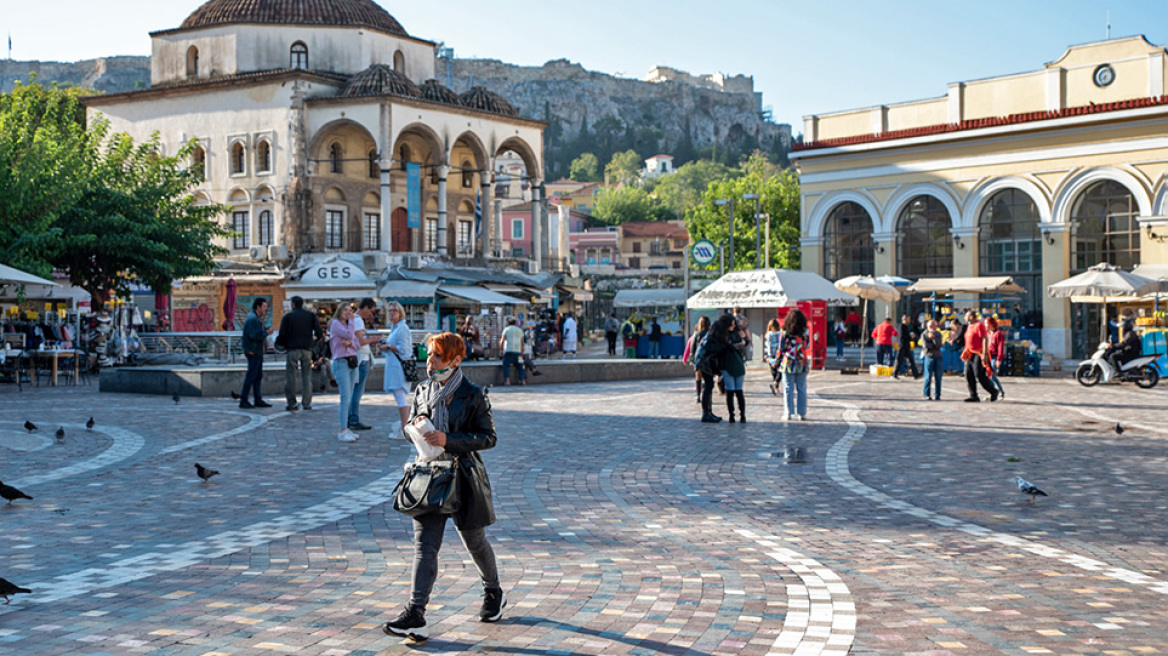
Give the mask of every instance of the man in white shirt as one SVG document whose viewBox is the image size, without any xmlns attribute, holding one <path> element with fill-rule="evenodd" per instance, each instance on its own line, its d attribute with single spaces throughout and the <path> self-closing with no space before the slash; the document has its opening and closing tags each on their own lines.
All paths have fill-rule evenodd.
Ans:
<svg viewBox="0 0 1168 656">
<path fill-rule="evenodd" d="M 351 401 L 348 418 L 348 429 L 353 430 L 371 430 L 371 426 L 361 423 L 359 416 L 359 404 L 364 391 L 368 373 L 372 363 L 372 352 L 369 345 L 379 341 L 379 337 L 366 337 L 366 321 L 372 321 L 376 307 L 376 302 L 371 298 L 365 298 L 360 303 L 353 319 L 355 331 L 360 345 L 357 356 L 359 362 L 358 381 Z"/>
<path fill-rule="evenodd" d="M 563 349 L 563 357 L 567 358 L 570 354 L 572 358 L 575 358 L 577 349 L 577 323 L 572 313 L 568 312 L 563 325 L 563 333 L 562 337 Z"/>
<path fill-rule="evenodd" d="M 518 327 L 516 319 L 511 318 L 507 320 L 507 326 L 502 333 L 499 346 L 503 353 L 502 362 L 504 384 L 510 386 L 510 369 L 512 365 L 518 370 L 518 378 L 521 385 L 526 385 L 526 373 L 521 361 L 521 357 L 524 350 L 524 337 L 523 330 Z"/>
</svg>

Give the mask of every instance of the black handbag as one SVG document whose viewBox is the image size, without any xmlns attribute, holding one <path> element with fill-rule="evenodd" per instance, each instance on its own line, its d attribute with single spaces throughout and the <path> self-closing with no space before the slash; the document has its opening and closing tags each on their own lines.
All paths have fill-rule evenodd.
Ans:
<svg viewBox="0 0 1168 656">
<path fill-rule="evenodd" d="M 419 377 L 416 360 L 412 357 L 407 359 L 404 359 L 395 352 L 391 351 L 398 360 L 402 368 L 404 377 L 407 382 L 415 383 L 419 381 Z"/>
<path fill-rule="evenodd" d="M 350 368 L 355 369 L 359 368 L 359 362 L 357 356 L 346 356 L 345 359 Z"/>
<path fill-rule="evenodd" d="M 457 459 L 451 461 L 438 461 L 427 463 L 412 463 L 407 465 L 403 477 L 394 490 L 393 508 L 397 511 L 411 517 L 427 514 L 449 515 L 458 511 L 460 486 L 459 477 L 459 463 Z"/>
</svg>

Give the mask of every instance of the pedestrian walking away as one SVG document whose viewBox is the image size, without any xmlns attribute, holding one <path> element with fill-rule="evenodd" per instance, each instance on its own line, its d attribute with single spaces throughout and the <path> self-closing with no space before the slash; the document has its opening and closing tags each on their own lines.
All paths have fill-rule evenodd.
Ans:
<svg viewBox="0 0 1168 656">
<path fill-rule="evenodd" d="M 916 332 L 909 315 L 903 315 L 901 321 L 901 329 L 899 335 L 898 349 L 893 374 L 894 379 L 898 379 L 904 364 L 908 364 L 914 379 L 920 378 L 912 352 L 913 342 L 916 338 Z"/>
<path fill-rule="evenodd" d="M 604 326 L 605 335 L 608 349 L 607 352 L 609 356 L 616 356 L 616 342 L 620 328 L 620 324 L 616 318 L 615 313 L 611 313 L 605 321 Z"/>
<path fill-rule="evenodd" d="M 921 339 L 922 351 L 922 360 L 924 381 L 923 390 L 924 398 L 931 400 L 941 400 L 943 371 L 942 356 L 943 337 L 938 328 L 938 322 L 934 320 L 928 320 L 926 330 Z"/>
<path fill-rule="evenodd" d="M 274 329 L 263 327 L 268 305 L 266 298 L 254 299 L 251 312 L 246 317 L 242 331 L 241 346 L 247 361 L 247 368 L 241 392 L 239 407 L 244 409 L 272 407 L 262 399 L 263 357 L 266 347 L 266 338 Z M 254 401 L 249 403 L 249 395 Z"/>
<path fill-rule="evenodd" d="M 730 423 L 735 423 L 734 407 L 736 399 L 739 407 L 739 421 L 745 424 L 745 399 L 743 389 L 745 374 L 745 363 L 742 353 L 744 341 L 738 333 L 738 325 L 733 314 L 723 314 L 714 323 L 707 338 L 713 357 L 721 357 L 721 374 L 725 389 L 726 404 Z"/>
<path fill-rule="evenodd" d="M 394 397 L 400 418 L 400 427 L 402 438 L 409 418 L 410 411 L 408 395 L 412 383 L 406 379 L 402 362 L 415 359 L 414 348 L 411 331 L 405 319 L 404 307 L 396 301 L 389 301 L 386 305 L 387 319 L 391 327 L 389 335 L 384 338 L 381 348 L 385 355 L 385 364 L 383 390 Z"/>
<path fill-rule="evenodd" d="M 849 312 L 846 319 L 848 334 L 848 340 L 853 347 L 859 346 L 862 334 L 861 323 L 862 319 L 859 313 L 854 309 Z"/>
<path fill-rule="evenodd" d="M 995 317 L 989 317 L 984 320 L 987 334 L 987 355 L 986 362 L 987 374 L 1000 399 L 1005 399 L 1005 393 L 999 376 L 1004 358 L 1006 336 Z"/>
<path fill-rule="evenodd" d="M 972 310 L 966 313 L 965 345 L 961 357 L 964 363 L 964 372 L 967 384 L 969 395 L 964 401 L 969 402 L 981 402 L 976 388 L 979 383 L 990 396 L 990 402 L 997 401 L 998 397 L 997 391 L 992 384 L 987 373 L 985 360 L 988 342 L 985 323 L 978 321 L 978 314 Z"/>
<path fill-rule="evenodd" d="M 419 385 L 412 406 L 410 421 L 419 424 L 428 419 L 435 429 L 423 436 L 428 445 L 445 450 L 437 459 L 453 463 L 458 479 L 458 509 L 451 515 L 429 513 L 413 517 L 414 557 L 409 601 L 397 618 L 386 623 L 383 628 L 386 633 L 420 639 L 428 638 L 428 624 L 424 615 L 438 574 L 438 558 L 448 518 L 453 518 L 456 529 L 478 572 L 484 591 L 479 616 L 481 622 L 497 622 L 501 617 L 507 602 L 500 584 L 496 556 L 484 529 L 496 522 L 488 473 L 478 452 L 495 447 L 497 438 L 489 401 L 484 390 L 467 379 L 459 366 L 466 354 L 464 341 L 452 332 L 432 336 L 427 343 L 428 356 L 426 366 L 430 378 Z"/>
<path fill-rule="evenodd" d="M 799 420 L 805 420 L 807 416 L 807 380 L 809 367 L 806 353 L 808 344 L 806 316 L 799 309 L 794 309 L 785 317 L 782 329 L 782 338 L 779 349 L 780 366 L 783 376 L 785 413 L 782 420 L 787 421 L 796 416 Z"/>
<path fill-rule="evenodd" d="M 845 343 L 848 333 L 847 325 L 841 314 L 841 318 L 835 323 L 833 330 L 836 347 L 836 355 L 837 361 L 844 361 L 844 351 Z"/>
<path fill-rule="evenodd" d="M 360 419 L 359 412 L 360 401 L 364 393 L 366 381 L 372 364 L 373 355 L 371 345 L 379 342 L 381 337 L 367 336 L 366 332 L 367 326 L 372 325 L 373 319 L 375 315 L 376 303 L 373 298 L 363 298 L 360 303 L 353 319 L 354 331 L 357 336 L 358 352 L 358 372 L 348 413 L 348 428 L 357 431 L 371 430 L 372 426 L 364 424 Z"/>
<path fill-rule="evenodd" d="M 894 339 L 899 334 L 892 324 L 891 317 L 886 316 L 882 323 L 880 324 L 872 331 L 871 336 L 876 346 L 876 352 L 877 364 L 885 366 L 893 366 L 893 349 Z"/>
<path fill-rule="evenodd" d="M 650 349 L 649 354 L 650 359 L 660 359 L 661 356 L 660 351 L 661 338 L 663 333 L 657 317 L 653 317 L 650 325 L 648 337 L 649 345 Z"/>
<path fill-rule="evenodd" d="M 500 340 L 499 347 L 502 354 L 502 366 L 504 385 L 510 386 L 510 370 L 512 366 L 517 370 L 517 377 L 521 385 L 526 385 L 526 373 L 520 364 L 520 360 L 524 345 L 524 334 L 522 329 L 518 327 L 516 318 L 508 318 L 507 327 L 503 330 Z"/>
<path fill-rule="evenodd" d="M 778 385 L 781 384 L 782 376 L 779 359 L 780 346 L 782 333 L 778 320 L 773 318 L 768 324 L 767 331 L 764 336 L 764 358 L 769 367 L 772 380 L 768 387 L 773 395 L 777 395 Z"/>
<path fill-rule="evenodd" d="M 332 370 L 341 397 L 338 410 L 340 429 L 337 434 L 337 439 L 342 442 L 351 442 L 357 440 L 357 434 L 348 427 L 349 410 L 353 392 L 356 386 L 359 373 L 359 364 L 357 355 L 359 348 L 359 341 L 355 328 L 353 307 L 347 303 L 341 303 L 335 312 L 328 331 L 332 356 Z"/>
<path fill-rule="evenodd" d="M 576 357 L 578 336 L 577 333 L 577 322 L 572 313 L 568 312 L 563 322 L 562 333 L 562 345 L 563 357 L 566 358 L 570 355 L 573 359 Z"/>
<path fill-rule="evenodd" d="M 295 411 L 299 406 L 307 410 L 311 409 L 313 396 L 313 346 L 324 339 L 324 332 L 315 314 L 304 309 L 304 298 L 295 295 L 291 299 L 292 310 L 283 316 L 275 343 L 286 350 L 285 390 L 286 411 Z M 298 405 L 296 394 L 296 382 L 298 377 L 301 382 L 301 401 Z"/>
</svg>

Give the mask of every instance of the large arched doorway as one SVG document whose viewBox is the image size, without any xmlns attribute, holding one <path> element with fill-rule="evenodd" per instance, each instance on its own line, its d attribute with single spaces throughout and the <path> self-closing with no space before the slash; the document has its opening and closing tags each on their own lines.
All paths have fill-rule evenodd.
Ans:
<svg viewBox="0 0 1168 656">
<path fill-rule="evenodd" d="M 391 230 L 392 250 L 395 252 L 411 252 L 410 233 L 408 225 L 408 213 L 407 209 L 403 207 L 399 207 L 392 212 L 391 217 Z"/>
<path fill-rule="evenodd" d="M 979 272 L 984 276 L 1009 275 L 1027 291 L 1017 303 L 1021 316 L 1011 318 L 1026 328 L 1042 328 L 1042 244 L 1039 224 L 1040 214 L 1036 202 L 1023 190 L 1010 188 L 1002 190 L 992 195 L 984 205 L 979 216 Z"/>
<path fill-rule="evenodd" d="M 1129 271 L 1140 263 L 1139 206 L 1133 193 L 1121 183 L 1111 180 L 1104 180 L 1095 183 L 1084 190 L 1075 201 L 1070 215 L 1071 251 L 1071 275 L 1081 273 L 1094 264 L 1107 263 Z M 1102 308 L 1098 303 L 1072 303 L 1072 357 L 1085 359 L 1105 336 L 1101 334 Z"/>
<path fill-rule="evenodd" d="M 866 210 L 855 202 L 844 202 L 833 208 L 826 221 L 824 232 L 824 277 L 833 281 L 852 275 L 874 275 L 874 249 L 872 237 L 873 225 L 871 218 Z"/>
<path fill-rule="evenodd" d="M 952 221 L 948 211 L 941 201 L 929 195 L 922 195 L 914 198 L 905 205 L 898 218 L 897 253 L 897 275 L 907 278 L 916 279 L 934 277 L 951 277 L 953 273 L 953 246 L 951 234 Z"/>
</svg>

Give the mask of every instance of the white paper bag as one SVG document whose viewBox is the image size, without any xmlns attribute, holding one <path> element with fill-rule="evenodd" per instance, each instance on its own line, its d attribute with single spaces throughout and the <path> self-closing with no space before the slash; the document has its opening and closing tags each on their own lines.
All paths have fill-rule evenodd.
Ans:
<svg viewBox="0 0 1168 656">
<path fill-rule="evenodd" d="M 423 436 L 428 433 L 432 432 L 436 429 L 429 418 L 423 417 L 418 421 L 408 423 L 405 428 L 406 434 L 418 452 L 416 462 L 428 462 L 440 458 L 445 452 L 445 448 L 430 445 Z"/>
</svg>

